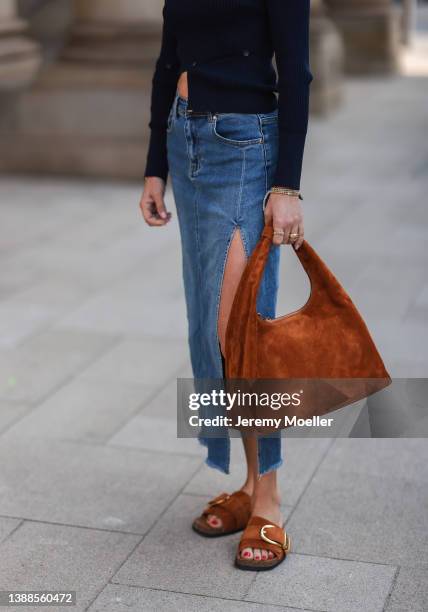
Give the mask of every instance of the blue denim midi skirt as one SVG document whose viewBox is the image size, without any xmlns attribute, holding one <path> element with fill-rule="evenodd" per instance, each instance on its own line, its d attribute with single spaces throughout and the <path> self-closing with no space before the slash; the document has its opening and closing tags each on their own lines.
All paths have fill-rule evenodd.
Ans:
<svg viewBox="0 0 428 612">
<path fill-rule="evenodd" d="M 258 241 L 264 226 L 263 198 L 273 182 L 278 156 L 278 109 L 266 114 L 219 113 L 197 113 L 188 111 L 187 101 L 176 94 L 168 119 L 167 130 L 167 147 L 169 170 L 181 236 L 183 278 L 188 320 L 188 341 L 194 379 L 223 379 L 224 372 L 217 327 L 223 276 L 230 244 L 235 231 L 239 228 L 246 256 L 250 256 Z M 272 245 L 257 299 L 257 310 L 263 317 L 275 318 L 279 276 L 280 246 Z M 198 440 L 207 447 L 206 464 L 229 474 L 230 462 L 230 439 L 227 431 L 223 431 L 216 437 L 205 435 L 202 427 Z M 258 453 L 259 475 L 278 468 L 281 464 L 281 435 L 271 435 L 258 438 Z"/>
</svg>

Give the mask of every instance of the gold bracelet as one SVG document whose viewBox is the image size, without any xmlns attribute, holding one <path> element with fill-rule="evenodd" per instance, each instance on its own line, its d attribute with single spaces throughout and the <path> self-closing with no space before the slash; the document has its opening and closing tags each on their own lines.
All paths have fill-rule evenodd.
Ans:
<svg viewBox="0 0 428 612">
<path fill-rule="evenodd" d="M 273 186 L 270 190 L 271 193 L 274 193 L 283 195 L 287 195 L 293 197 L 297 197 L 302 200 L 303 200 L 303 198 L 299 190 L 297 190 L 289 188 L 276 186 Z"/>
<path fill-rule="evenodd" d="M 262 203 L 263 210 L 265 209 L 269 196 L 273 193 L 286 195 L 298 197 L 300 200 L 304 200 L 299 191 L 291 189 L 279 187 L 273 187 L 267 191 L 263 199 L 263 205 Z"/>
<path fill-rule="evenodd" d="M 302 195 L 298 189 L 290 189 L 287 187 L 271 187 L 268 193 L 277 193 L 283 195 L 287 195 L 292 197 L 299 198 L 299 200 L 303 200 L 303 199 Z"/>
</svg>

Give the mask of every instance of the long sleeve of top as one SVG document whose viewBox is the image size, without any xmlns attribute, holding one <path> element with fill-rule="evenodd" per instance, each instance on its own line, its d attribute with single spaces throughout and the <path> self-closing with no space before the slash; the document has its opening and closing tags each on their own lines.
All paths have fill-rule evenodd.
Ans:
<svg viewBox="0 0 428 612">
<path fill-rule="evenodd" d="M 165 6 L 163 12 L 163 20 L 162 41 L 160 54 L 157 60 L 152 82 L 151 102 L 150 134 L 145 176 L 157 176 L 167 181 L 168 172 L 166 138 L 167 120 L 170 108 L 174 99 L 179 72 L 179 63 L 177 55 L 177 42 L 173 31 L 166 16 Z"/>
<path fill-rule="evenodd" d="M 277 168 L 274 183 L 279 186 L 284 186 L 299 189 L 308 121 L 309 105 L 309 85 L 312 79 L 309 67 L 309 24 L 310 0 L 268 0 L 267 5 L 278 74 L 279 130 L 279 154 Z"/>
<path fill-rule="evenodd" d="M 274 185 L 299 189 L 308 121 L 310 84 L 313 78 L 309 66 L 309 30 L 310 0 L 204 0 L 196 3 L 192 0 L 166 0 L 163 11 L 163 25 L 162 44 L 153 79 L 150 128 L 151 132 L 145 176 L 159 176 L 166 180 L 168 173 L 166 132 L 168 115 L 174 98 L 179 74 L 187 70 L 189 95 L 188 102 L 189 109 L 198 112 L 228 113 L 266 113 L 278 106 L 279 153 Z M 277 75 L 272 66 L 273 55 L 276 59 Z"/>
</svg>

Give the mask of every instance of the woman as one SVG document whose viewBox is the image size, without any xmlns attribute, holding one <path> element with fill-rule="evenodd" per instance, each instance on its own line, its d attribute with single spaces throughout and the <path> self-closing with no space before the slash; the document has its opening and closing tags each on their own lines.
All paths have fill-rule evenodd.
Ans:
<svg viewBox="0 0 428 612">
<path fill-rule="evenodd" d="M 258 312 L 274 319 L 277 295 L 280 245 L 291 244 L 297 250 L 302 243 L 304 234 L 299 189 L 308 117 L 309 85 L 312 79 L 309 64 L 309 0 L 166 0 L 163 12 L 164 23 L 161 49 L 153 79 L 150 128 L 151 132 L 145 175 L 145 184 L 140 206 L 146 223 L 152 226 L 165 226 L 171 217 L 164 204 L 165 183 L 170 173 L 179 223 L 182 247 L 183 278 L 186 298 L 191 362 L 195 379 L 223 378 L 225 331 L 234 295 L 247 260 L 259 238 L 265 222 L 273 223 L 274 239 L 258 297 Z M 202 535 L 219 536 L 245 529 L 234 563 L 242 569 L 270 569 L 282 561 L 288 549 L 287 537 L 283 530 L 276 474 L 281 462 L 281 437 L 256 438 L 243 438 L 247 465 L 247 478 L 239 491 L 215 497 L 193 523 L 193 528 Z M 230 442 L 228 437 L 209 438 L 202 433 L 200 439 L 208 448 L 207 464 L 229 473 Z M 272 63 L 273 55 L 276 60 L 278 79 Z"/>
</svg>

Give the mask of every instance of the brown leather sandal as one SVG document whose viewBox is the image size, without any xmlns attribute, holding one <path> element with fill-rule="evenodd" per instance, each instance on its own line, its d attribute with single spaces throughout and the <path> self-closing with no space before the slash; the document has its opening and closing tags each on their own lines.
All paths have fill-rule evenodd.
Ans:
<svg viewBox="0 0 428 612">
<path fill-rule="evenodd" d="M 239 543 L 237 555 L 235 561 L 235 565 L 239 568 L 244 570 L 261 571 L 272 569 L 283 562 L 291 548 L 291 542 L 287 533 L 279 526 L 259 516 L 253 516 L 249 521 Z M 265 560 L 243 559 L 240 555 L 245 548 L 262 549 L 270 551 L 274 554 L 274 558 Z"/>
<path fill-rule="evenodd" d="M 231 534 L 240 531 L 246 527 L 251 513 L 251 497 L 243 491 L 237 491 L 231 494 L 223 493 L 208 502 L 208 504 L 200 516 L 193 521 L 192 528 L 198 533 L 207 537 L 217 537 Z M 211 527 L 207 521 L 207 515 L 216 515 L 222 522 L 222 526 L 218 528 Z"/>
</svg>

